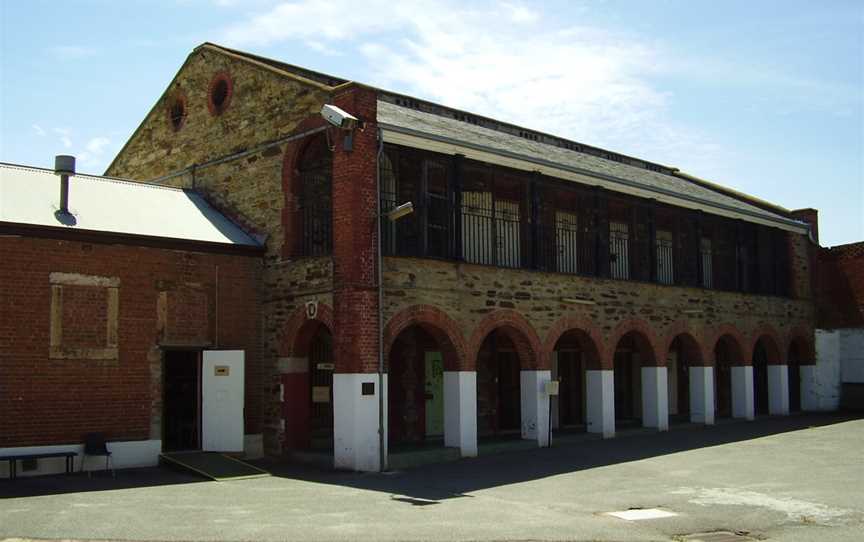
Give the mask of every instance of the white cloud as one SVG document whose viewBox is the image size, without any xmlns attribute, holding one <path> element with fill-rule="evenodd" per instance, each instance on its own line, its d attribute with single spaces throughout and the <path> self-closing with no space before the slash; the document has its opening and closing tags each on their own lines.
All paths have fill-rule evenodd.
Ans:
<svg viewBox="0 0 864 542">
<path fill-rule="evenodd" d="M 46 135 L 46 131 L 39 125 L 34 123 L 33 125 L 32 123 L 32 128 L 36 135 L 40 137 L 44 137 Z"/>
<path fill-rule="evenodd" d="M 52 132 L 59 136 L 60 141 L 64 148 L 71 148 L 73 145 L 71 137 L 71 130 L 64 128 L 58 128 L 56 127 L 52 129 Z"/>
<path fill-rule="evenodd" d="M 92 170 L 105 169 L 107 160 L 106 151 L 111 146 L 111 141 L 108 137 L 98 136 L 88 140 L 84 147 L 84 151 L 78 154 L 77 159 L 81 165 L 89 168 Z"/>
<path fill-rule="evenodd" d="M 48 48 L 48 52 L 57 59 L 63 61 L 76 60 L 93 56 L 97 53 L 96 49 L 88 47 L 75 45 L 59 45 Z"/>
<path fill-rule="evenodd" d="M 563 27 L 555 21 L 544 20 L 541 8 L 517 2 L 474 4 L 470 6 L 446 0 L 424 0 L 408 3 L 373 0 L 359 9 L 349 0 L 283 2 L 228 28 L 223 37 L 235 47 L 266 46 L 281 42 L 300 42 L 314 50 L 356 50 L 368 63 L 366 82 L 510 122 L 662 162 L 686 155 L 690 164 L 710 161 L 718 149 L 704 135 L 671 122 L 668 113 L 670 95 L 652 82 L 652 76 L 669 62 L 663 50 L 654 44 L 631 36 L 580 26 Z"/>
</svg>

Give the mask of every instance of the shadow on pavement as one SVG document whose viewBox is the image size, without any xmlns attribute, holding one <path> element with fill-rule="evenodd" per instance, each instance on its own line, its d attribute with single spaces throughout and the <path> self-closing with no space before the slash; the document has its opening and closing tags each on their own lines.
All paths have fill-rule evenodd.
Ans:
<svg viewBox="0 0 864 542">
<path fill-rule="evenodd" d="M 691 425 L 675 427 L 669 432 L 658 433 L 639 430 L 610 440 L 579 439 L 560 442 L 551 448 L 511 452 L 425 466 L 400 472 L 378 473 L 359 473 L 324 470 L 316 467 L 266 460 L 252 462 L 275 477 L 389 493 L 392 500 L 415 506 L 430 506 L 444 500 L 456 498 L 470 498 L 469 492 L 584 470 L 645 459 L 680 452 L 738 442 L 782 433 L 861 419 L 861 414 L 829 413 L 758 419 L 753 422 L 723 422 L 711 427 Z M 0 480 L 0 498 L 9 498 L 197 483 L 258 483 L 265 479 L 230 482 L 212 482 L 192 474 L 164 467 L 118 470 L 116 480 L 105 473 L 99 473 L 90 478 L 83 474 L 61 475 L 19 478 L 15 480 Z"/>
</svg>

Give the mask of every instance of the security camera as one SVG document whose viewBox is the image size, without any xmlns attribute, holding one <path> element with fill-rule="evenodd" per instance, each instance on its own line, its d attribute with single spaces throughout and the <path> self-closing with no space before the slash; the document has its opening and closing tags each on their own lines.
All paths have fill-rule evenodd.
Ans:
<svg viewBox="0 0 864 542">
<path fill-rule="evenodd" d="M 334 126 L 338 127 L 345 130 L 352 130 L 358 125 L 359 119 L 349 113 L 334 105 L 326 104 L 321 109 L 321 116 Z"/>
</svg>

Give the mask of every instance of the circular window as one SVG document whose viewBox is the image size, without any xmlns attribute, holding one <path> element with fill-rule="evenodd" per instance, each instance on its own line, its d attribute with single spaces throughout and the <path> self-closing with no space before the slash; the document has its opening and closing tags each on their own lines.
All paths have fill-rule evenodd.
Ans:
<svg viewBox="0 0 864 542">
<path fill-rule="evenodd" d="M 233 84 L 231 78 L 227 73 L 222 72 L 215 75 L 210 85 L 208 104 L 211 114 L 216 115 L 222 114 L 227 108 L 230 102 L 232 96 Z"/>
<path fill-rule="evenodd" d="M 170 122 L 174 130 L 177 131 L 181 129 L 185 121 L 187 114 L 186 101 L 185 97 L 181 95 L 176 97 L 169 107 L 168 112 Z"/>
</svg>

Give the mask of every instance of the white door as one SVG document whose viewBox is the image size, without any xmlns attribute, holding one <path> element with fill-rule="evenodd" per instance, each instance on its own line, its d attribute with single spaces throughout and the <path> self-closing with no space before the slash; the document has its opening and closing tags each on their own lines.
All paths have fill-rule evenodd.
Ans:
<svg viewBox="0 0 864 542">
<path fill-rule="evenodd" d="M 242 452 L 244 447 L 244 350 L 227 350 L 225 351 L 204 351 L 202 365 L 202 449 L 207 451 Z"/>
</svg>

